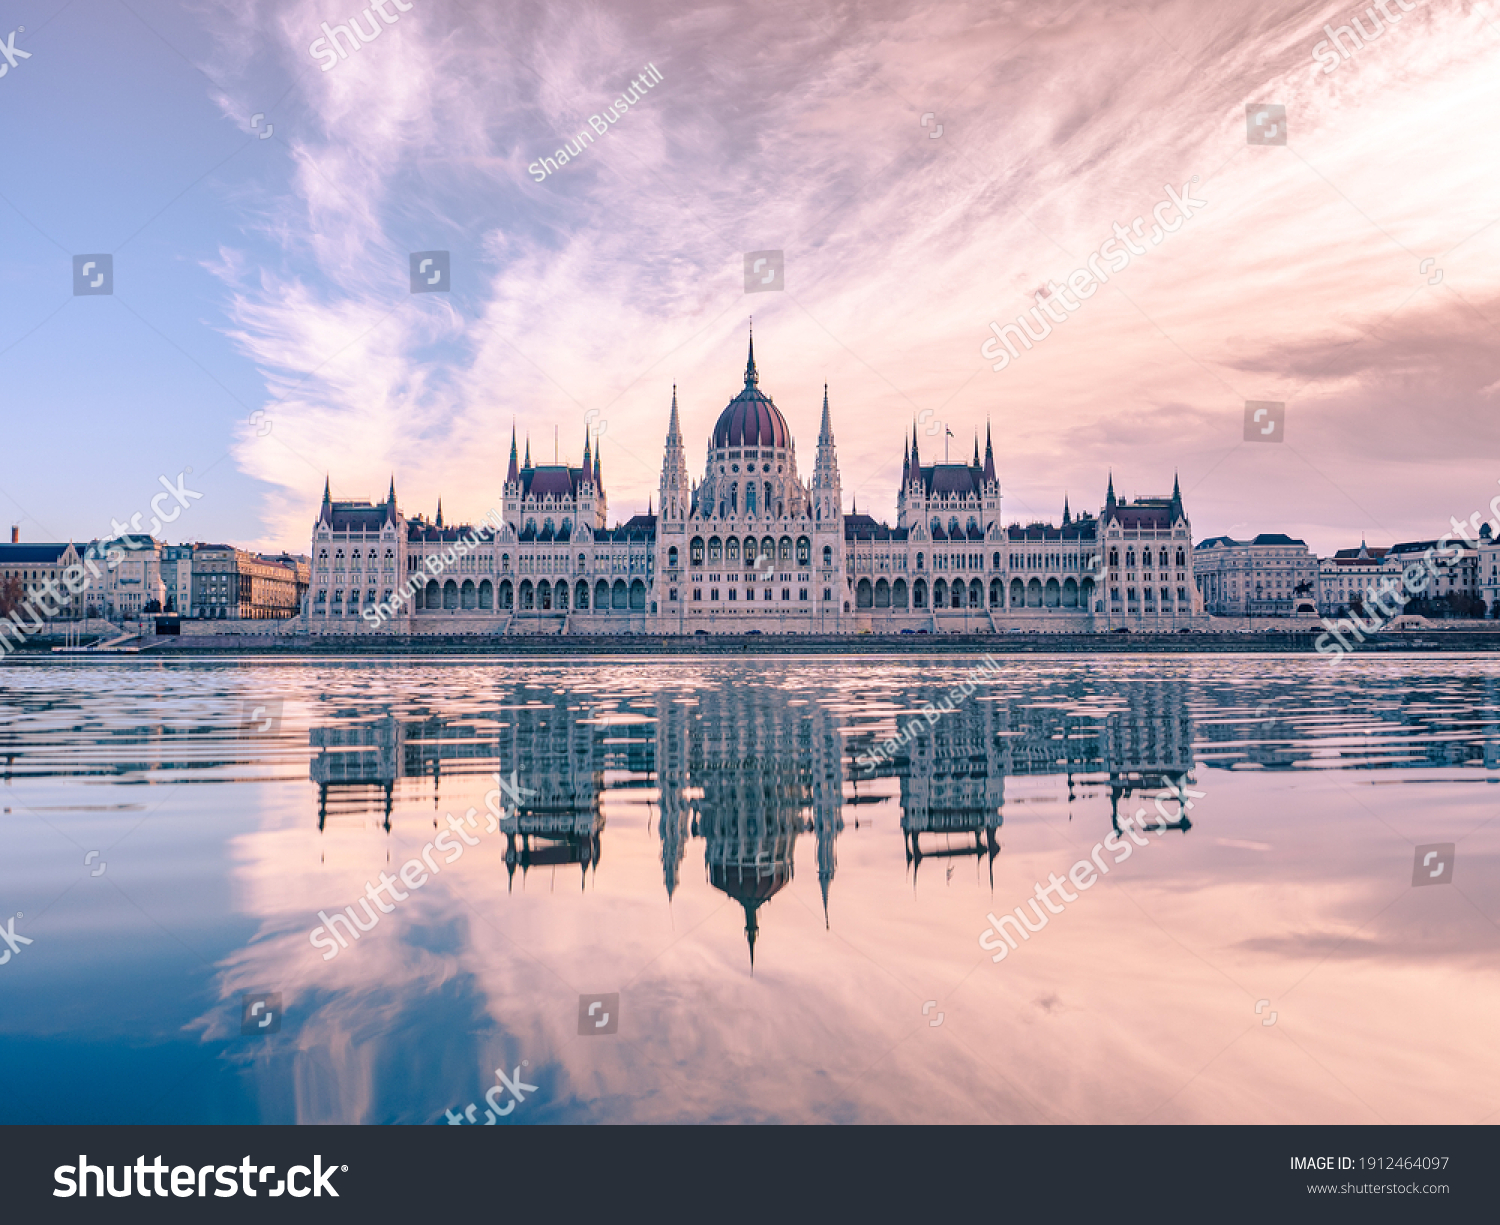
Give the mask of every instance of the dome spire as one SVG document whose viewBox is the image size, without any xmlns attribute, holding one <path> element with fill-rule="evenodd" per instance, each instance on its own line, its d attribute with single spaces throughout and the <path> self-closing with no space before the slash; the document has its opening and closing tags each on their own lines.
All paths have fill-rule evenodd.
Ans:
<svg viewBox="0 0 1500 1225">
<path fill-rule="evenodd" d="M 745 376 L 745 382 L 747 387 L 758 385 L 758 374 L 755 363 L 753 348 L 753 317 L 750 327 L 748 358 Z"/>
</svg>

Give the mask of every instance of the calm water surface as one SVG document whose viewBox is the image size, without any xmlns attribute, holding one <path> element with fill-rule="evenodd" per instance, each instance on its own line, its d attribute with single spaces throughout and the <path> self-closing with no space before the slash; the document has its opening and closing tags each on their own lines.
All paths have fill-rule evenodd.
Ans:
<svg viewBox="0 0 1500 1225">
<path fill-rule="evenodd" d="M 510 1107 L 500 1121 L 1467 1122 L 1499 1118 L 1500 665 L 1487 659 L 1170 658 L 1001 658 L 1000 671 L 929 728 L 921 709 L 964 679 L 978 659 L 817 659 L 58 664 L 0 670 L 0 923 L 26 939 L 0 967 L 0 1122 L 438 1122 Z M 1073 897 L 999 964 L 978 944 L 990 914 L 1014 911 L 1055 873 Z M 1068 870 L 1145 805 L 1143 842 L 1084 891 L 1066 884 Z M 915 718 L 926 730 L 873 770 L 858 759 Z M 341 947 L 314 929 L 350 905 L 365 931 Z M 485 807 L 498 771 L 520 798 L 495 816 Z M 354 906 L 384 871 L 395 887 Z M 244 1028 L 247 1001 L 273 997 Z"/>
</svg>

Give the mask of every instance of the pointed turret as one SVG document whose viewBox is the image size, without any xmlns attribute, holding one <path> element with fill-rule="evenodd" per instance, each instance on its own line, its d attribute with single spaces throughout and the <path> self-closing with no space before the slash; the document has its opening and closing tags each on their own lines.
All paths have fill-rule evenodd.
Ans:
<svg viewBox="0 0 1500 1225">
<path fill-rule="evenodd" d="M 319 517 L 320 521 L 331 521 L 332 504 L 329 478 L 325 474 L 325 487 L 321 504 Z"/>
<path fill-rule="evenodd" d="M 913 481 L 920 479 L 920 462 L 917 429 L 914 419 L 912 434 L 911 459 L 911 472 Z"/>
<path fill-rule="evenodd" d="M 1068 526 L 1071 522 L 1068 496 L 1065 493 L 1065 502 L 1062 519 L 1062 526 Z"/>
<path fill-rule="evenodd" d="M 689 509 L 690 484 L 681 429 L 676 387 L 674 383 L 659 489 L 661 512 L 664 519 L 680 520 L 688 516 Z"/>
<path fill-rule="evenodd" d="M 513 484 L 519 480 L 518 456 L 516 432 L 513 422 L 512 438 L 506 480 L 507 485 Z"/>
<path fill-rule="evenodd" d="M 526 444 L 525 456 L 522 468 L 523 472 L 532 471 L 532 465 L 529 446 L 529 435 Z"/>
<path fill-rule="evenodd" d="M 441 499 L 439 498 L 437 503 L 436 520 L 435 526 L 441 528 L 444 526 Z"/>
<path fill-rule="evenodd" d="M 983 478 L 985 482 L 995 482 L 997 478 L 994 462 L 990 427 L 987 420 L 986 435 L 986 442 Z"/>
<path fill-rule="evenodd" d="M 387 502 L 389 506 L 394 507 L 396 504 L 396 494 L 394 486 L 394 477 L 392 472 L 390 479 Z"/>
<path fill-rule="evenodd" d="M 1106 501 L 1106 509 L 1111 510 L 1115 508 L 1117 504 L 1116 496 L 1113 488 L 1112 473 L 1112 469 L 1109 475 L 1108 487 Z"/>
<path fill-rule="evenodd" d="M 757 907 L 747 902 L 743 904 L 746 917 L 746 925 L 745 932 L 748 944 L 751 970 L 753 975 L 755 942 L 758 934 Z"/>
<path fill-rule="evenodd" d="M 980 469 L 980 461 L 977 437 L 977 430 L 974 436 L 974 445 L 971 466 L 976 469 Z"/>
<path fill-rule="evenodd" d="M 758 374 L 755 364 L 753 348 L 753 324 L 750 331 L 748 357 L 745 378 L 745 386 L 749 387 L 758 385 Z"/>
<path fill-rule="evenodd" d="M 904 439 L 903 444 L 903 462 L 901 487 L 903 491 L 909 482 L 910 474 L 910 443 Z"/>
<path fill-rule="evenodd" d="M 585 445 L 583 449 L 583 457 L 581 471 L 581 483 L 589 483 L 592 479 L 592 457 L 591 440 L 586 426 L 585 435 Z"/>
<path fill-rule="evenodd" d="M 1174 522 L 1183 517 L 1183 509 L 1178 474 L 1174 471 L 1174 483 L 1170 507 L 1170 518 Z"/>
<path fill-rule="evenodd" d="M 596 491 L 603 493 L 602 472 L 600 458 L 602 454 L 602 445 L 595 450 L 594 459 L 594 463 L 593 480 Z"/>
<path fill-rule="evenodd" d="M 825 382 L 821 420 L 813 478 L 811 483 L 814 514 L 816 519 L 833 521 L 841 514 L 842 504 L 841 479 L 837 458 L 836 444 L 832 427 L 828 388 Z"/>
</svg>

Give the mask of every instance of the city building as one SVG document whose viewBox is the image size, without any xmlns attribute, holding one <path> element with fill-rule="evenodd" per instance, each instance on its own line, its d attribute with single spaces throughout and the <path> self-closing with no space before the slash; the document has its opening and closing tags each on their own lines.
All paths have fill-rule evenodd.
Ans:
<svg viewBox="0 0 1500 1225">
<path fill-rule="evenodd" d="M 85 564 L 91 559 L 102 559 L 101 573 L 84 592 L 88 615 L 102 616 L 111 620 L 137 619 L 146 614 L 158 612 L 163 608 L 166 593 L 161 571 L 161 543 L 148 535 L 137 534 L 93 542 L 85 554 Z"/>
<path fill-rule="evenodd" d="M 1473 543 L 1459 539 L 1447 541 L 1445 546 L 1436 540 L 1398 543 L 1390 548 L 1381 560 L 1381 574 L 1398 587 L 1402 584 L 1402 574 L 1414 565 L 1426 569 L 1424 559 L 1431 551 L 1437 563 L 1435 571 L 1429 574 L 1424 590 L 1410 602 L 1410 610 L 1428 615 L 1466 617 L 1484 615 L 1479 603 L 1481 597 L 1479 580 L 1480 548 Z"/>
<path fill-rule="evenodd" d="M 307 628 L 315 634 L 693 633 L 816 633 L 1151 629 L 1172 630 L 1207 625 L 1195 579 L 1191 527 L 1177 484 L 1170 495 L 1117 499 L 1112 476 L 1101 513 L 1074 516 L 1065 500 L 1061 524 L 1006 525 L 992 441 L 987 430 L 982 461 L 976 432 L 971 459 L 924 463 L 916 429 L 905 442 L 895 527 L 844 507 L 828 389 L 825 385 L 811 477 L 800 476 L 794 439 L 782 413 L 762 389 L 751 340 L 742 388 L 720 413 L 707 442 L 702 480 L 690 479 L 681 410 L 673 388 L 656 508 L 609 528 L 600 448 L 585 436 L 582 463 L 533 464 L 529 442 L 521 460 L 514 430 L 498 508 L 476 526 L 408 516 L 399 509 L 393 478 L 383 502 L 334 500 L 327 480 L 312 539 Z"/>
<path fill-rule="evenodd" d="M 18 529 L 13 527 L 11 544 L 0 544 L 0 583 L 14 582 L 19 585 L 17 604 L 42 593 L 44 585 L 53 598 L 48 602 L 59 605 L 58 619 L 66 620 L 82 618 L 86 605 L 85 594 L 72 594 L 64 584 L 65 576 L 71 577 L 75 587 L 81 582 L 81 572 L 73 568 L 81 566 L 82 556 L 72 543 L 20 543 Z"/>
<path fill-rule="evenodd" d="M 1246 542 L 1222 535 L 1201 541 L 1195 548 L 1195 571 L 1206 611 L 1213 615 L 1239 617 L 1284 617 L 1317 614 L 1319 567 L 1304 541 L 1279 533 L 1263 533 Z"/>
<path fill-rule="evenodd" d="M 1343 616 L 1349 609 L 1351 600 L 1357 599 L 1363 600 L 1365 591 L 1378 587 L 1381 570 L 1381 562 L 1388 550 L 1384 548 L 1371 549 L 1363 540 L 1358 549 L 1339 549 L 1333 557 L 1319 559 L 1318 592 L 1318 612 L 1324 616 Z"/>
<path fill-rule="evenodd" d="M 264 620 L 289 618 L 300 614 L 310 578 L 310 570 L 305 560 L 288 555 L 267 557 L 226 545 L 199 545 L 193 549 L 190 616 L 202 619 L 239 619 Z"/>
<path fill-rule="evenodd" d="M 193 544 L 165 545 L 161 550 L 160 566 L 165 594 L 162 607 L 164 612 L 187 615 L 192 603 L 192 572 Z"/>
</svg>

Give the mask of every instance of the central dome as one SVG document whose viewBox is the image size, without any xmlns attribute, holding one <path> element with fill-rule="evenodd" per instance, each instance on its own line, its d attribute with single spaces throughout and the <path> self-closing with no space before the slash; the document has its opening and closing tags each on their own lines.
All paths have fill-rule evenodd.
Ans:
<svg viewBox="0 0 1500 1225">
<path fill-rule="evenodd" d="M 790 434 L 784 417 L 768 396 L 758 390 L 758 376 L 754 361 L 752 336 L 747 364 L 744 389 L 728 404 L 719 417 L 713 432 L 713 445 L 715 449 L 747 447 L 789 447 Z"/>
</svg>

